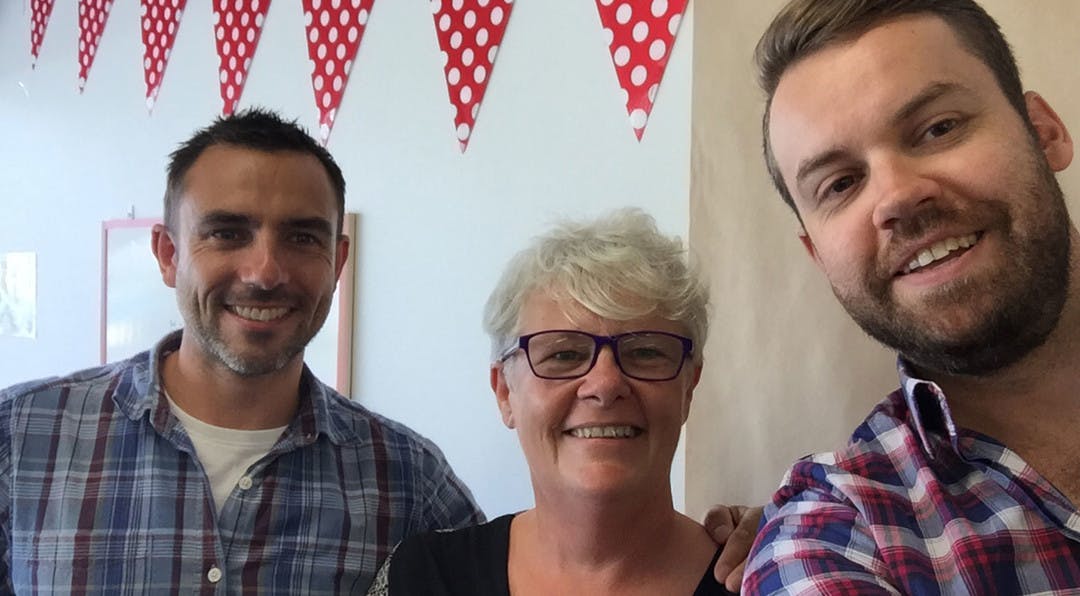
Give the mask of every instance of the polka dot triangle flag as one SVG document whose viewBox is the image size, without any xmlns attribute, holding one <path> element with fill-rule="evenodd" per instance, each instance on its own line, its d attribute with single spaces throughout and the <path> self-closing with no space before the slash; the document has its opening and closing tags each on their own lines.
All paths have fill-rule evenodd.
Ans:
<svg viewBox="0 0 1080 596">
<path fill-rule="evenodd" d="M 627 110 L 631 125 L 640 142 L 650 113 L 688 0 L 597 0 L 597 5 L 620 85 L 625 93 Z"/>
<path fill-rule="evenodd" d="M 158 95 L 165 68 L 173 46 L 180 19 L 187 0 L 141 0 L 141 22 L 144 51 L 144 77 L 146 88 L 146 104 L 148 111 L 152 109 Z"/>
<path fill-rule="evenodd" d="M 31 0 L 31 42 L 32 68 L 36 62 L 47 25 L 54 4 L 53 0 Z"/>
<path fill-rule="evenodd" d="M 97 49 L 112 4 L 112 0 L 79 0 L 79 42 L 78 46 L 79 76 L 78 85 L 80 92 L 84 89 L 90 67 L 92 66 Z"/>
<path fill-rule="evenodd" d="M 303 0 L 312 82 L 317 107 L 320 113 L 320 134 L 323 144 L 327 142 L 362 37 L 375 0 Z"/>
<path fill-rule="evenodd" d="M 433 12 L 438 40 L 445 62 L 444 70 L 460 147 L 464 153 L 474 127 L 479 109 L 511 11 L 513 0 L 429 0 Z"/>
<path fill-rule="evenodd" d="M 220 91 L 223 102 L 222 114 L 231 115 L 236 107 L 242 92 L 249 68 L 258 43 L 270 0 L 213 0 L 213 27 L 220 64 L 219 71 Z"/>
</svg>

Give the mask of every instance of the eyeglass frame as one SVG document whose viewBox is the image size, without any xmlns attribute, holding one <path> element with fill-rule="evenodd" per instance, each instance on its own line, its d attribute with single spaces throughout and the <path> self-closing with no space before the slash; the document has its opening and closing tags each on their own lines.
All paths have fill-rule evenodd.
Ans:
<svg viewBox="0 0 1080 596">
<path fill-rule="evenodd" d="M 520 350 L 525 353 L 526 360 L 534 376 L 547 380 L 570 380 L 584 377 L 592 371 L 598 361 L 601 350 L 606 346 L 610 346 L 613 357 L 618 368 L 622 374 L 632 379 L 649 382 L 663 382 L 675 379 L 681 372 L 687 360 L 693 357 L 693 340 L 687 337 L 665 331 L 649 330 L 641 330 L 610 335 L 598 335 L 575 329 L 550 329 L 519 336 L 516 344 L 497 360 L 500 364 L 505 362 Z M 550 333 L 573 333 L 587 336 L 593 339 L 594 349 L 590 364 L 582 373 L 569 376 L 547 376 L 539 374 L 533 365 L 528 348 L 529 341 L 534 337 Z M 621 361 L 617 347 L 617 343 L 622 337 L 634 336 L 644 334 L 656 334 L 671 337 L 680 341 L 683 349 L 683 355 L 676 370 L 670 377 L 658 378 L 643 378 L 632 374 L 625 370 Z"/>
</svg>

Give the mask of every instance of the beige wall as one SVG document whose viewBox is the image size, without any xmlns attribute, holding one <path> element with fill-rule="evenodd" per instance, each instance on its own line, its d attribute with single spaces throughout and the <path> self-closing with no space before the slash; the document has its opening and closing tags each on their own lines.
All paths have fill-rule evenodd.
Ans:
<svg viewBox="0 0 1080 596">
<path fill-rule="evenodd" d="M 893 355 L 863 336 L 836 303 L 826 283 L 797 242 L 797 222 L 771 188 L 760 157 L 760 120 L 762 97 L 756 86 L 751 57 L 755 42 L 783 1 L 698 0 L 695 5 L 690 243 L 711 277 L 713 304 L 711 335 L 706 348 L 706 370 L 696 396 L 686 435 L 686 494 L 688 514 L 698 518 L 713 503 L 761 503 L 769 497 L 789 463 L 799 456 L 841 445 L 874 404 L 897 385 Z M 1001 24 L 1017 55 L 1026 87 L 1040 91 L 1076 134 L 1080 134 L 1080 105 L 1070 99 L 1080 93 L 1080 74 L 1075 57 L 1080 49 L 1080 3 L 1075 0 L 984 0 L 983 5 Z M 1080 162 L 1060 176 L 1073 213 L 1080 209 Z"/>
</svg>

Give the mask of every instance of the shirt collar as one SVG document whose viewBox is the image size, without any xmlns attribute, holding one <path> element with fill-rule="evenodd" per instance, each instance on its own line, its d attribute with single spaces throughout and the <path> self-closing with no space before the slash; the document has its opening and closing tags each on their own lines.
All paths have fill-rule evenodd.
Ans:
<svg viewBox="0 0 1080 596">
<path fill-rule="evenodd" d="M 162 435 L 167 436 L 177 428 L 178 422 L 172 413 L 164 393 L 161 370 L 164 357 L 179 349 L 182 329 L 168 334 L 148 351 L 139 354 L 127 361 L 132 373 L 130 391 L 117 391 L 115 397 L 118 407 L 133 421 L 149 413 L 151 425 Z M 336 445 L 357 439 L 358 435 L 352 426 L 335 419 L 331 411 L 331 401 L 339 398 L 337 393 L 318 380 L 305 364 L 302 373 L 300 387 L 300 400 L 297 414 L 285 434 L 284 442 L 296 447 L 313 443 L 320 434 L 324 434 Z"/>
<path fill-rule="evenodd" d="M 911 415 L 911 422 L 917 433 L 923 449 L 930 458 L 934 459 L 936 450 L 944 447 L 943 441 L 933 439 L 940 436 L 948 439 L 948 444 L 957 455 L 961 454 L 959 446 L 959 434 L 944 392 L 935 382 L 919 378 L 914 375 L 913 367 L 902 358 L 897 357 L 897 367 L 903 396 Z"/>
</svg>

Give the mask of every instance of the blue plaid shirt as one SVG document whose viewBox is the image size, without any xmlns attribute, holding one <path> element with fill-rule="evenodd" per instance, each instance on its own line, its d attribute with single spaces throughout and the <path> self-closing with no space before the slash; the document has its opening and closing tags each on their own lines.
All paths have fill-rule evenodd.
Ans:
<svg viewBox="0 0 1080 596">
<path fill-rule="evenodd" d="M 179 332 L 169 335 L 152 350 L 125 361 L 58 378 L 22 384 L 0 394 L 0 590 L 19 593 L 118 594 L 319 594 L 364 593 L 388 551 L 405 536 L 437 528 L 462 527 L 483 521 L 482 513 L 435 445 L 404 426 L 374 414 L 323 385 L 305 368 L 298 414 L 268 454 L 249 468 L 220 511 L 216 511 L 209 483 L 190 440 L 163 397 L 158 361 L 179 346 Z"/>
</svg>

